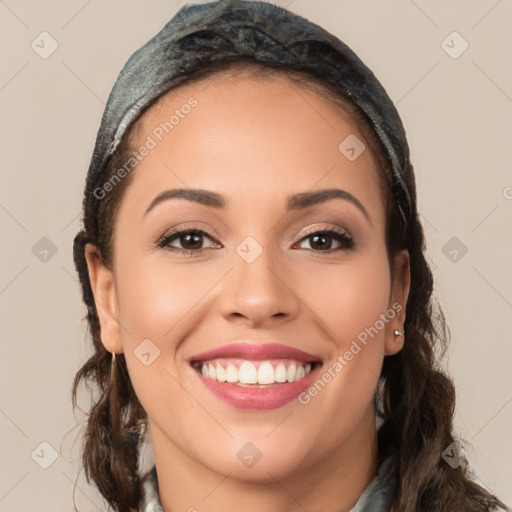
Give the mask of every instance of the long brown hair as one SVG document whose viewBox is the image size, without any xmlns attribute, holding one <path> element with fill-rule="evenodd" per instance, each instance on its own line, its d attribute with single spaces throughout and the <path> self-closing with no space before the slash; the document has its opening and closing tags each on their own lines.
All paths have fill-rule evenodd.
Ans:
<svg viewBox="0 0 512 512">
<path fill-rule="evenodd" d="M 406 341 L 402 350 L 394 356 L 386 356 L 374 400 L 375 412 L 381 423 L 378 433 L 379 464 L 389 455 L 397 455 L 392 469 L 397 481 L 396 491 L 387 510 L 391 512 L 432 512 L 447 511 L 482 512 L 507 507 L 472 480 L 467 460 L 454 469 L 441 458 L 443 450 L 456 441 L 462 443 L 454 434 L 453 421 L 455 405 L 454 384 L 441 368 L 439 362 L 447 349 L 448 331 L 442 311 L 432 297 L 433 285 L 432 272 L 424 256 L 425 240 L 416 205 L 416 186 L 412 166 L 408 169 L 406 185 L 411 199 L 411 223 L 405 227 L 392 192 L 390 164 L 374 132 L 358 109 L 320 76 L 283 66 L 263 66 L 245 59 L 225 59 L 189 75 L 179 88 L 191 81 L 205 80 L 222 74 L 235 77 L 249 71 L 254 79 L 263 81 L 277 75 L 284 77 L 292 84 L 317 92 L 355 122 L 377 164 L 386 211 L 386 239 L 389 261 L 402 249 L 409 249 L 411 281 L 404 328 Z M 72 389 L 72 401 L 75 408 L 78 388 L 82 381 L 87 381 L 99 390 L 100 398 L 91 406 L 83 436 L 82 460 L 88 482 L 92 479 L 107 502 L 117 511 L 139 510 L 142 492 L 139 468 L 139 445 L 136 426 L 148 418 L 135 393 L 129 378 L 124 355 L 117 355 L 115 365 L 111 365 L 111 355 L 101 343 L 99 322 L 85 259 L 85 244 L 92 243 L 106 266 L 112 268 L 112 234 L 123 193 L 133 179 L 134 170 L 99 202 L 92 192 L 108 180 L 127 159 L 132 149 L 135 122 L 128 130 L 103 173 L 87 183 L 83 203 L 83 228 L 74 239 L 74 259 L 87 309 L 87 320 L 94 352 L 75 376 Z"/>
</svg>

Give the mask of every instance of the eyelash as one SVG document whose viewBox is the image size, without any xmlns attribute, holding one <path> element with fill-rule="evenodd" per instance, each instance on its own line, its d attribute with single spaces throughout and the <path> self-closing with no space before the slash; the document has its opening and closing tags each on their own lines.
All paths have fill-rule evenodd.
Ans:
<svg viewBox="0 0 512 512">
<path fill-rule="evenodd" d="M 212 239 L 211 235 L 200 229 L 194 229 L 186 229 L 174 231 L 163 236 L 155 243 L 155 248 L 161 248 L 169 247 L 166 249 L 177 254 L 190 255 L 197 255 L 206 249 L 190 250 L 182 249 L 169 246 L 170 242 L 187 234 L 192 234 L 201 235 L 206 237 Z M 303 237 L 297 242 L 299 243 L 306 239 L 311 237 L 314 235 L 327 235 L 331 236 L 339 242 L 343 247 L 337 249 L 324 251 L 320 250 L 306 249 L 312 252 L 319 253 L 328 253 L 328 254 L 342 250 L 352 250 L 354 246 L 354 241 L 347 233 L 334 229 L 326 229 L 324 230 L 311 230 L 305 233 Z"/>
</svg>

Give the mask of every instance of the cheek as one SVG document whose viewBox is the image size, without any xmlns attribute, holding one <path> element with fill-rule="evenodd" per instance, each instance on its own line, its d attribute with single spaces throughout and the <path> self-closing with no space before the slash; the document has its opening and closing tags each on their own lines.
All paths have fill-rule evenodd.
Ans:
<svg viewBox="0 0 512 512">
<path fill-rule="evenodd" d="M 156 258 L 138 257 L 124 257 L 118 261 L 116 277 L 123 347 L 132 350 L 147 337 L 162 350 L 172 349 L 187 332 L 196 309 L 229 268 L 217 262 L 190 264 L 178 264 L 168 261 L 163 253 Z M 286 274 L 295 294 L 306 306 L 303 317 L 295 319 L 299 325 L 310 311 L 322 322 L 325 337 L 335 343 L 338 351 L 342 351 L 366 329 L 372 326 L 387 309 L 390 290 L 389 266 L 385 249 L 381 248 L 348 257 L 346 261 L 329 264 L 316 261 L 306 262 L 301 268 Z"/>
<path fill-rule="evenodd" d="M 388 261 L 385 252 L 377 251 L 371 255 L 339 268 L 335 271 L 327 268 L 315 273 L 315 282 L 317 286 L 309 286 L 310 294 L 310 302 L 315 314 L 323 323 L 325 335 L 332 343 L 332 357 L 324 364 L 317 379 L 300 398 L 300 402 L 312 417 L 325 417 L 332 434 L 331 442 L 335 444 L 350 436 L 370 407 L 377 385 L 384 354 L 384 335 L 386 331 L 380 315 L 385 315 L 389 305 L 390 281 Z"/>
<path fill-rule="evenodd" d="M 386 255 L 379 252 L 375 252 L 364 257 L 356 258 L 349 262 L 336 266 L 329 265 L 316 268 L 314 274 L 315 278 L 304 282 L 302 295 L 307 298 L 306 302 L 321 319 L 326 327 L 326 335 L 335 341 L 338 350 L 346 350 L 346 346 L 367 328 L 371 327 L 388 308 L 390 289 L 389 267 Z"/>
<path fill-rule="evenodd" d="M 126 257 L 119 261 L 116 278 L 123 349 L 133 387 L 141 403 L 151 418 L 162 419 L 163 424 L 169 421 L 169 411 L 174 411 L 178 402 L 181 412 L 185 415 L 194 411 L 196 405 L 178 382 L 183 378 L 179 357 L 180 343 L 193 329 L 198 323 L 196 308 L 201 299 L 214 285 L 218 278 L 212 271 L 208 272 L 195 270 L 193 266 L 173 265 L 159 255 L 158 262 L 147 263 L 150 258 Z"/>
<path fill-rule="evenodd" d="M 205 315 L 203 304 L 208 301 L 212 290 L 230 267 L 217 263 L 181 264 L 171 261 L 163 253 L 154 258 L 143 257 L 139 258 L 127 257 L 120 261 L 116 278 L 122 343 L 127 362 L 137 356 L 141 343 L 149 339 L 151 343 L 145 342 L 150 348 L 155 345 L 154 351 L 165 356 L 155 359 L 154 367 L 164 366 L 171 371 L 180 367 L 180 360 L 182 341 L 191 336 L 195 328 L 200 327 Z M 133 367 L 137 368 L 141 365 L 134 361 Z"/>
</svg>

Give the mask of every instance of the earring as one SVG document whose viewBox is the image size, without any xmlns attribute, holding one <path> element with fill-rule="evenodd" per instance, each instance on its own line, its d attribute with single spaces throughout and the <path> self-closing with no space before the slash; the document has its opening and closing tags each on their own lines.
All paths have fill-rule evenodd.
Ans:
<svg viewBox="0 0 512 512">
<path fill-rule="evenodd" d="M 111 367 L 110 375 L 110 379 L 109 386 L 111 385 L 113 379 L 116 362 L 115 352 L 112 352 Z"/>
<path fill-rule="evenodd" d="M 395 329 L 393 332 L 395 336 L 401 336 L 405 339 L 403 334 L 399 331 Z"/>
<path fill-rule="evenodd" d="M 137 450 L 139 449 L 144 437 L 147 427 L 146 423 L 143 419 L 142 421 L 134 425 L 128 426 L 127 429 L 129 432 L 133 443 L 137 446 Z M 114 378 L 114 373 L 116 362 L 116 356 L 115 352 L 112 352 L 111 367 L 110 380 L 109 387 L 111 386 Z"/>
</svg>

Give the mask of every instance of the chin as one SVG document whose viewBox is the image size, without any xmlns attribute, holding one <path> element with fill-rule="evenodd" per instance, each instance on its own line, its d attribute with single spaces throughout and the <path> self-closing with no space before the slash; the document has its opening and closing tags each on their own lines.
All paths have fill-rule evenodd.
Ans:
<svg viewBox="0 0 512 512">
<path fill-rule="evenodd" d="M 258 435 L 252 435 L 248 433 L 242 436 L 236 436 L 221 444 L 218 439 L 208 444 L 212 447 L 206 451 L 202 447 L 198 448 L 201 456 L 193 458 L 205 467 L 221 475 L 225 476 L 229 474 L 229 478 L 254 482 L 269 483 L 285 478 L 303 470 L 312 463 L 311 457 L 317 458 L 321 455 L 318 450 L 308 456 L 308 450 L 313 448 L 304 442 L 304 436 L 297 436 L 297 439 L 286 435 L 272 439 L 268 438 L 269 430 L 265 427 L 265 432 Z M 286 434 L 285 430 L 281 433 Z"/>
</svg>

